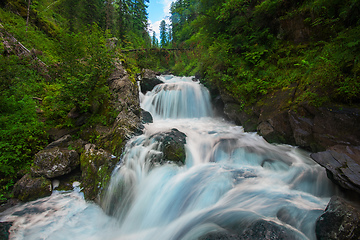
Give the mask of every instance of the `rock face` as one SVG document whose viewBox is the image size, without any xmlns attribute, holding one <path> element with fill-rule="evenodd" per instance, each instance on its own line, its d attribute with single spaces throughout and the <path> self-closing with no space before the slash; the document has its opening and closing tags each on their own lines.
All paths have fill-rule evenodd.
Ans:
<svg viewBox="0 0 360 240">
<path fill-rule="evenodd" d="M 71 135 L 63 135 L 70 133 L 67 131 L 58 131 L 54 130 L 53 138 L 55 141 L 51 143 L 43 150 L 36 154 L 33 166 L 31 169 L 31 174 L 26 175 L 14 186 L 14 196 L 23 202 L 50 195 L 52 191 L 52 182 L 63 190 L 69 190 L 75 180 L 81 182 L 86 200 L 98 200 L 99 195 L 109 180 L 112 172 L 118 160 L 114 155 L 120 156 L 127 140 L 140 129 L 141 121 L 141 111 L 139 101 L 138 89 L 134 81 L 132 81 L 124 68 L 118 63 L 115 70 L 108 80 L 109 87 L 113 98 L 109 104 L 118 114 L 112 126 L 95 126 L 81 131 L 80 136 L 85 136 L 85 139 L 90 139 L 89 135 L 96 133 L 96 145 L 94 145 L 80 139 L 73 142 Z M 96 108 L 108 108 L 109 106 L 99 106 Z M 75 111 L 69 115 L 74 117 Z M 151 121 L 149 115 L 147 121 Z"/>
<path fill-rule="evenodd" d="M 328 177 L 342 187 L 346 189 L 354 190 L 360 193 L 360 147 L 353 147 L 335 146 L 331 149 L 336 149 L 337 151 L 333 150 L 329 150 L 322 152 L 314 153 L 310 156 L 319 164 L 327 169 Z"/>
<path fill-rule="evenodd" d="M 360 228 L 358 227 L 360 223 L 360 213 L 359 208 L 339 197 L 332 197 L 327 207 L 324 214 L 319 217 L 316 223 L 316 233 L 317 239 L 322 240 L 351 240 L 360 239 Z"/>
<path fill-rule="evenodd" d="M 15 185 L 13 189 L 13 193 L 14 197 L 19 199 L 21 201 L 29 201 L 34 200 L 38 198 L 45 197 L 51 195 L 52 189 L 51 182 L 50 180 L 43 177 L 34 178 L 29 174 L 27 174 L 21 178 Z"/>
<path fill-rule="evenodd" d="M 328 176 L 342 187 L 359 192 L 360 186 L 360 165 L 359 152 L 360 146 L 360 108 L 343 108 L 331 106 L 321 107 L 315 107 L 305 103 L 293 107 L 288 104 L 296 93 L 296 86 L 287 90 L 280 91 L 253 105 L 244 108 L 239 102 L 224 91 L 219 91 L 224 103 L 224 111 L 228 118 L 237 124 L 243 126 L 246 131 L 256 131 L 261 135 L 269 142 L 284 143 L 298 146 L 312 152 L 321 152 L 312 155 L 313 159 L 327 169 Z"/>
<path fill-rule="evenodd" d="M 99 201 L 98 200 L 99 195 L 104 188 L 108 183 L 110 179 L 111 174 L 114 168 L 118 161 L 118 159 L 110 153 L 102 149 L 96 149 L 96 146 L 93 144 L 87 144 L 85 147 L 86 152 L 81 155 L 82 186 L 84 194 L 86 199 Z"/>
<path fill-rule="evenodd" d="M 151 91 L 156 85 L 164 83 L 156 77 L 156 73 L 154 71 L 147 69 L 143 69 L 141 76 L 142 76 L 140 82 L 141 92 L 144 94 L 146 94 L 146 92 Z"/>
<path fill-rule="evenodd" d="M 54 147 L 49 149 L 45 149 L 39 152 L 35 156 L 34 165 L 32 168 L 32 172 L 34 176 L 44 176 L 48 178 L 53 178 L 64 175 L 69 173 L 77 167 L 80 163 L 79 158 L 79 154 L 74 150 L 62 149 L 58 147 Z"/>
<path fill-rule="evenodd" d="M 101 148 L 109 150 L 115 155 L 120 156 L 127 140 L 140 128 L 141 122 L 141 109 L 140 107 L 138 90 L 134 80 L 134 83 L 131 80 L 125 69 L 118 63 L 115 70 L 111 76 L 110 76 L 108 81 L 113 98 L 112 104 L 115 108 L 118 114 L 114 123 L 110 130 L 101 136 L 100 143 Z"/>
</svg>

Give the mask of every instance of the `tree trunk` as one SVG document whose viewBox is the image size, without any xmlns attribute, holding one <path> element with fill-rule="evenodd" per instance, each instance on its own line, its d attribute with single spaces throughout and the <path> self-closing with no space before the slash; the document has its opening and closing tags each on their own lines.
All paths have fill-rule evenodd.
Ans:
<svg viewBox="0 0 360 240">
<path fill-rule="evenodd" d="M 28 29 L 29 16 L 30 12 L 30 10 L 31 0 L 29 0 L 28 3 L 27 15 L 26 26 L 26 33 Z"/>
</svg>

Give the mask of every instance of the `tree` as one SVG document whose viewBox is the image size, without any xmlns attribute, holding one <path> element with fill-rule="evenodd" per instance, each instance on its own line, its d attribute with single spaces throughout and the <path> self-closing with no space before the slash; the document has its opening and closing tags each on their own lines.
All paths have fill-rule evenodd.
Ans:
<svg viewBox="0 0 360 240">
<path fill-rule="evenodd" d="M 167 45 L 168 41 L 168 37 L 167 28 L 165 20 L 162 20 L 160 24 L 160 43 L 161 47 L 165 47 Z"/>
<path fill-rule="evenodd" d="M 158 45 L 158 38 L 157 40 L 155 31 L 153 31 L 152 40 L 152 46 L 153 46 L 157 47 Z"/>
</svg>

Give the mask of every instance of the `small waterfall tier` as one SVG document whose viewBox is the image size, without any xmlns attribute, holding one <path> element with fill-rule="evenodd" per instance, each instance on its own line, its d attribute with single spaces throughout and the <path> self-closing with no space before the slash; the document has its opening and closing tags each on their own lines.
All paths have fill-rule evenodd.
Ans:
<svg viewBox="0 0 360 240">
<path fill-rule="evenodd" d="M 143 98 L 141 105 L 143 109 L 152 113 L 155 119 L 165 119 L 170 118 L 174 119 L 183 118 L 195 118 L 208 117 L 212 116 L 212 111 L 209 92 L 204 86 L 197 81 L 195 81 L 190 77 L 162 77 L 161 79 L 164 83 L 156 86 L 152 91 L 147 93 Z"/>
</svg>

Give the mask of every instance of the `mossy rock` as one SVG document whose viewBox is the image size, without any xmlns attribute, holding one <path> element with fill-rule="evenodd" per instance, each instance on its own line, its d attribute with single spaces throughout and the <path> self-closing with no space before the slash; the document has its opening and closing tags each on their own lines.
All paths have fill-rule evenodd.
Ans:
<svg viewBox="0 0 360 240">
<path fill-rule="evenodd" d="M 35 155 L 34 166 L 31 168 L 33 176 L 43 176 L 48 178 L 52 178 L 64 175 L 69 173 L 79 165 L 79 154 L 74 150 L 72 150 L 56 147 L 48 149 L 44 149 Z"/>
<path fill-rule="evenodd" d="M 29 174 L 27 174 L 21 178 L 14 186 L 13 193 L 14 197 L 24 202 L 35 200 L 39 198 L 45 197 L 51 195 L 52 191 L 51 188 L 51 182 L 49 179 L 42 177 L 34 178 Z"/>
<path fill-rule="evenodd" d="M 158 149 L 160 151 L 163 153 L 163 157 L 161 159 L 157 159 L 157 161 L 161 163 L 169 161 L 174 162 L 178 164 L 183 164 L 185 163 L 186 155 L 185 147 L 186 141 L 186 135 L 183 133 L 174 128 L 167 132 L 160 133 L 156 134 L 151 137 L 152 138 L 160 143 Z"/>
<path fill-rule="evenodd" d="M 118 161 L 118 159 L 110 153 L 102 149 L 96 149 L 96 146 L 93 144 L 87 144 L 85 148 L 86 148 L 86 152 L 81 155 L 80 159 L 82 175 L 82 186 L 84 194 L 86 199 L 91 200 L 99 200 L 102 190 L 105 189 L 110 180 L 111 174 Z"/>
</svg>

